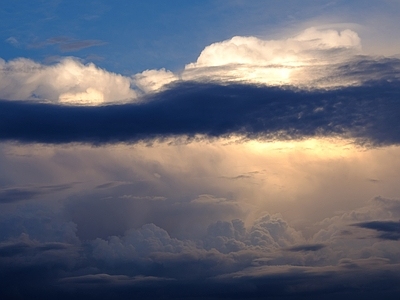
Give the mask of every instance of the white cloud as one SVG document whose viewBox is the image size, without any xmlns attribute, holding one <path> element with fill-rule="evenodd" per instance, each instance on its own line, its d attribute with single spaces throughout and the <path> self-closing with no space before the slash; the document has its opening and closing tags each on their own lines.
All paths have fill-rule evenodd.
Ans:
<svg viewBox="0 0 400 300">
<path fill-rule="evenodd" d="M 254 37 L 248 37 L 236 36 L 229 40 L 212 44 L 206 47 L 201 53 L 196 62 L 186 65 L 182 78 L 187 80 L 234 81 L 272 85 L 289 84 L 304 86 L 341 85 L 345 82 L 317 82 L 327 76 L 326 71 L 333 72 L 327 68 L 348 60 L 361 53 L 361 42 L 356 32 L 347 29 L 342 31 L 330 30 L 319 30 L 312 27 L 291 38 L 279 40 L 264 40 Z"/>
<path fill-rule="evenodd" d="M 7 38 L 5 41 L 10 44 L 16 47 L 19 45 L 19 41 L 14 37 L 10 36 L 12 37 Z"/>
<path fill-rule="evenodd" d="M 100 104 L 104 102 L 104 94 L 97 90 L 93 88 L 87 88 L 85 92 L 77 93 L 64 93 L 59 96 L 59 102 L 69 104 Z"/>
<path fill-rule="evenodd" d="M 147 70 L 129 77 L 107 71 L 96 67 L 93 63 L 85 64 L 76 59 L 68 57 L 53 65 L 44 65 L 28 59 L 21 58 L 6 62 L 0 59 L 0 98 L 12 100 L 36 100 L 67 104 L 95 105 L 113 102 L 137 101 L 140 96 L 161 91 L 169 84 L 181 81 L 192 81 L 225 83 L 234 82 L 269 85 L 291 85 L 303 88 L 328 88 L 340 86 L 356 85 L 368 80 L 384 76 L 377 70 L 373 72 L 358 72 L 357 61 L 370 58 L 362 55 L 361 40 L 355 31 L 348 29 L 339 30 L 311 27 L 290 38 L 273 40 L 265 40 L 250 36 L 236 36 L 228 40 L 212 44 L 204 48 L 195 62 L 188 64 L 179 75 L 165 69 L 155 70 Z"/>
<path fill-rule="evenodd" d="M 146 70 L 133 76 L 133 81 L 136 86 L 141 90 L 146 93 L 156 92 L 166 85 L 175 81 L 179 79 L 177 75 L 176 75 L 170 71 L 163 69 L 158 70 Z"/>
<path fill-rule="evenodd" d="M 45 100 L 51 102 L 58 103 L 56 102 L 75 104 L 99 104 L 106 102 L 130 101 L 136 98 L 136 93 L 131 87 L 131 79 L 118 74 L 112 73 L 99 68 L 91 63 L 86 65 L 75 59 L 71 58 L 64 58 L 60 62 L 53 65 L 43 65 L 28 59 L 20 58 L 7 62 L 0 59 L 0 98 L 10 100 Z"/>
</svg>

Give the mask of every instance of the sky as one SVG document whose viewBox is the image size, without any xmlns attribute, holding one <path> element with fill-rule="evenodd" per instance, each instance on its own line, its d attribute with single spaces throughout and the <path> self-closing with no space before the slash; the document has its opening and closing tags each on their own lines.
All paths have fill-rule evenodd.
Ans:
<svg viewBox="0 0 400 300">
<path fill-rule="evenodd" d="M 0 2 L 0 211 L 0 297 L 6 299 L 205 299 L 398 299 L 400 278 L 400 34 L 398 28 L 399 0 L 314 1 L 205 0 L 201 1 L 133 1 L 17 0 Z"/>
</svg>

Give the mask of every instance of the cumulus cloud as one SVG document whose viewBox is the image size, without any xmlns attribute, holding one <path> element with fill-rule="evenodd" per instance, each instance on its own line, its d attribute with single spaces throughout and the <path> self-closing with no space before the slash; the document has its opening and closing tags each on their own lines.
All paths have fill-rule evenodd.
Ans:
<svg viewBox="0 0 400 300">
<path fill-rule="evenodd" d="M 273 85 L 292 85 L 306 87 L 330 87 L 350 84 L 341 78 L 335 77 L 336 65 L 354 59 L 356 55 L 361 53 L 361 42 L 356 32 L 349 30 L 338 31 L 334 30 L 319 30 L 315 28 L 310 28 L 294 37 L 282 40 L 264 40 L 254 37 L 246 37 L 236 36 L 229 40 L 212 44 L 203 50 L 195 63 L 187 64 L 181 78 L 188 80 L 202 80 L 220 82 L 240 82 Z"/>
<path fill-rule="evenodd" d="M 166 70 L 148 70 L 130 77 L 114 74 L 69 58 L 49 67 L 26 60 L 3 62 L 1 88 L 2 98 L 21 101 L 0 101 L 0 140 L 0 179 L 0 289 L 6 297 L 97 298 L 146 299 L 191 298 L 254 298 L 303 296 L 311 299 L 364 296 L 398 299 L 400 200 L 378 197 L 365 204 L 365 198 L 384 192 L 398 194 L 399 115 L 397 108 L 400 63 L 398 59 L 360 56 L 360 40 L 354 32 L 310 29 L 290 39 L 269 42 L 249 37 L 239 37 L 207 47 L 196 62 L 188 66 L 179 76 Z M 136 103 L 90 107 L 85 106 L 119 101 Z M 337 286 L 345 288 L 343 293 L 336 293 Z M 322 86 L 336 89 L 307 89 Z M 378 145 L 382 147 L 370 148 L 361 145 Z M 225 82 L 212 83 L 217 77 Z M 34 103 L 48 99 L 51 103 Z"/>
<path fill-rule="evenodd" d="M 76 224 L 68 219 L 68 213 L 44 214 L 42 208 L 27 207 L 23 213 L 19 207 L 13 218 L 0 219 L 8 236 L 0 241 L 0 276 L 8 279 L 1 284 L 7 295 L 14 295 L 14 290 L 6 288 L 6 284 L 12 284 L 27 293 L 43 295 L 42 287 L 46 285 L 48 290 L 59 295 L 76 295 L 82 297 L 96 286 L 103 292 L 98 295 L 118 294 L 123 298 L 141 293 L 148 290 L 159 289 L 167 296 L 192 295 L 214 297 L 235 295 L 239 298 L 274 296 L 279 297 L 299 294 L 313 296 L 321 295 L 348 281 L 352 282 L 347 291 L 359 295 L 363 290 L 360 286 L 369 285 L 384 276 L 385 280 L 371 287 L 371 292 L 382 294 L 382 286 L 389 295 L 397 292 L 393 284 L 397 279 L 400 258 L 398 254 L 398 239 L 379 238 L 375 235 L 363 234 L 363 231 L 375 230 L 380 233 L 398 233 L 398 224 L 394 221 L 400 214 L 399 201 L 395 199 L 376 198 L 363 206 L 335 217 L 326 219 L 319 224 L 323 228 L 314 236 L 307 238 L 286 219 L 280 215 L 265 213 L 246 225 L 243 219 L 219 220 L 208 220 L 208 227 L 204 235 L 193 236 L 185 238 L 173 236 L 161 225 L 146 223 L 137 228 L 130 228 L 122 234 L 105 237 L 78 238 Z M 202 195 L 188 203 L 199 213 L 204 205 L 213 210 L 226 204 L 226 200 L 208 195 Z M 38 276 L 42 279 L 35 287 L 28 284 Z M 25 275 L 18 278 L 14 270 L 21 270 Z M 174 284 L 188 288 L 184 291 L 174 288 Z M 164 213 L 164 219 L 170 219 L 176 215 Z M 197 227 L 198 223 L 194 221 L 184 227 Z M 102 203 L 98 201 L 90 205 L 91 210 Z M 78 211 L 82 208 L 76 201 L 73 208 Z M 160 296 L 148 292 L 150 299 Z M 367 277 L 361 275 L 366 272 L 371 275 Z M 135 201 L 148 201 L 145 199 L 135 199 Z M 181 216 L 188 211 L 187 206 Z M 355 283 L 351 278 L 360 280 Z M 155 219 L 160 219 L 160 213 Z"/>
<path fill-rule="evenodd" d="M 54 65 L 45 65 L 21 58 L 6 62 L 0 59 L 0 99 L 19 100 L 36 100 L 67 104 L 96 105 L 113 102 L 121 102 L 136 101 L 143 96 L 161 91 L 170 87 L 172 83 L 189 81 L 223 83 L 237 83 L 273 86 L 286 85 L 309 89 L 320 88 L 332 88 L 344 86 L 360 85 L 370 80 L 399 79 L 399 67 L 395 60 L 382 60 L 362 55 L 360 39 L 356 32 L 346 29 L 341 31 L 310 28 L 293 37 L 279 40 L 264 40 L 259 38 L 237 36 L 230 39 L 207 46 L 201 53 L 196 62 L 188 64 L 179 75 L 165 69 L 155 70 L 147 70 L 129 77 L 102 70 L 91 63 L 85 65 L 76 59 L 66 57 Z M 72 48 L 91 46 L 96 40 L 85 43 L 69 44 L 69 38 L 60 37 L 49 41 Z"/>
<path fill-rule="evenodd" d="M 0 263 L 2 267 L 1 276 L 8 276 L 7 282 L 11 283 L 29 293 L 44 293 L 40 290 L 45 282 L 53 292 L 81 297 L 95 286 L 99 285 L 103 295 L 110 293 L 121 295 L 124 300 L 126 290 L 131 297 L 148 289 L 161 289 L 164 296 L 175 297 L 182 295 L 182 290 L 173 288 L 175 283 L 188 289 L 183 294 L 213 297 L 235 295 L 239 298 L 274 296 L 279 297 L 302 294 L 316 297 L 326 293 L 347 282 L 351 282 L 346 291 L 349 296 L 360 295 L 364 289 L 359 287 L 368 284 L 371 292 L 380 295 L 384 289 L 388 295 L 395 295 L 397 291 L 393 283 L 397 281 L 399 263 L 391 257 L 389 252 L 369 252 L 371 245 L 354 244 L 349 240 L 338 249 L 331 242 L 323 244 L 312 244 L 310 239 L 308 242 L 280 216 L 266 214 L 253 222 L 251 226 L 245 227 L 243 220 L 219 221 L 210 224 L 207 235 L 201 239 L 182 239 L 171 237 L 167 231 L 153 224 L 145 224 L 140 228 L 127 230 L 123 236 L 111 236 L 105 239 L 97 238 L 82 245 L 56 242 L 39 242 L 30 238 L 26 234 L 0 243 Z M 18 267 L 22 270 L 29 270 L 30 266 L 35 266 L 26 276 L 17 280 L 10 272 Z M 40 274 L 42 281 L 35 289 L 27 283 Z M 359 251 L 361 257 L 349 256 L 346 248 Z M 159 296 L 151 293 L 146 293 L 151 298 Z M 361 275 L 368 271 L 368 278 Z M 334 254 L 339 257 L 332 261 Z M 11 289 L 6 289 L 7 293 L 12 293 Z M 206 292 L 200 292 L 207 286 Z M 359 211 L 367 209 L 363 206 Z"/>
<path fill-rule="evenodd" d="M 100 104 L 107 102 L 130 101 L 136 97 L 136 92 L 131 89 L 131 82 L 129 78 L 121 75 L 105 71 L 97 67 L 93 64 L 82 64 L 79 60 L 72 58 L 65 58 L 53 65 L 43 65 L 28 59 L 19 58 L 7 62 L 0 59 L 0 98 L 12 100 L 44 100 L 54 103 L 84 104 L 88 105 L 93 104 Z"/>
<path fill-rule="evenodd" d="M 145 93 L 150 93 L 158 91 L 166 85 L 167 85 L 178 80 L 180 78 L 170 71 L 163 69 L 158 70 L 147 70 L 137 74 L 133 76 L 133 82 L 139 89 Z"/>
</svg>

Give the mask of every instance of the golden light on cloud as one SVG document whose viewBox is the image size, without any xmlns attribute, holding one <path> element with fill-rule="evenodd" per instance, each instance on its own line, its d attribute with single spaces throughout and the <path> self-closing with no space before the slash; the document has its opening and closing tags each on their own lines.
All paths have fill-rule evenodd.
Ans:
<svg viewBox="0 0 400 300">
<path fill-rule="evenodd" d="M 350 84 L 346 80 L 324 80 L 333 71 L 328 68 L 346 60 L 361 52 L 361 43 L 357 33 L 348 29 L 340 31 L 332 30 L 322 30 L 312 27 L 291 38 L 279 40 L 264 40 L 254 37 L 236 36 L 228 40 L 209 45 L 202 51 L 196 62 L 186 65 L 182 78 L 189 80 L 196 80 L 229 81 L 273 85 L 291 85 L 309 87 L 331 87 Z"/>
<path fill-rule="evenodd" d="M 104 103 L 104 94 L 99 91 L 93 88 L 87 88 L 85 92 L 77 93 L 64 93 L 59 96 L 59 102 L 63 104 L 76 105 L 99 105 Z"/>
<path fill-rule="evenodd" d="M 84 64 L 74 58 L 65 58 L 53 65 L 43 65 L 27 59 L 17 59 L 7 62 L 0 60 L 0 98 L 15 100 L 27 99 L 72 105 L 99 105 L 140 101 L 139 96 L 160 92 L 170 84 L 192 81 L 223 84 L 228 83 L 240 83 L 273 86 L 286 85 L 309 89 L 357 85 L 368 79 L 340 75 L 338 68 L 342 64 L 352 60 L 361 53 L 361 41 L 357 33 L 348 29 L 343 30 L 319 29 L 312 27 L 292 37 L 276 40 L 270 40 L 249 36 L 236 36 L 228 40 L 212 44 L 204 48 L 195 62 L 187 64 L 181 73 L 175 73 L 165 69 L 148 70 L 129 76 L 113 73 L 99 68 L 92 63 Z M 13 72 L 3 72 L 9 69 Z"/>
<path fill-rule="evenodd" d="M 244 144 L 248 150 L 259 154 L 272 152 L 287 153 L 300 152 L 326 158 L 331 157 L 342 157 L 360 148 L 359 146 L 356 146 L 352 140 L 337 138 L 311 138 L 313 139 L 308 139 L 292 141 L 280 141 L 266 142 L 254 140 L 249 141 Z"/>
</svg>

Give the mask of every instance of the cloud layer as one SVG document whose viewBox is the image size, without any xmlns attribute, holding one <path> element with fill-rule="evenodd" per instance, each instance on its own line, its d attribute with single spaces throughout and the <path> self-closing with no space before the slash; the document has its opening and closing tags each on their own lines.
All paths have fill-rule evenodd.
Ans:
<svg viewBox="0 0 400 300">
<path fill-rule="evenodd" d="M 180 136 L 193 137 L 197 135 L 212 137 L 224 137 L 234 135 L 250 138 L 258 138 L 288 140 L 309 137 L 339 137 L 355 139 L 360 143 L 383 144 L 397 144 L 400 140 L 399 136 L 397 103 L 400 91 L 395 71 L 388 70 L 387 65 L 396 66 L 400 64 L 398 60 L 385 61 L 361 61 L 352 68 L 350 72 L 367 73 L 374 69 L 383 74 L 381 80 L 358 86 L 325 91 L 321 90 L 304 91 L 289 88 L 267 87 L 248 85 L 232 85 L 226 86 L 210 84 L 188 83 L 176 85 L 165 91 L 148 97 L 140 103 L 95 107 L 77 107 L 9 101 L 1 101 L 0 139 L 27 142 L 64 143 L 75 142 L 97 143 L 130 142 Z"/>
<path fill-rule="evenodd" d="M 90 64 L 84 65 L 76 59 L 70 58 L 64 58 L 59 63 L 52 65 L 43 65 L 32 61 L 28 59 L 21 58 L 6 62 L 0 59 L 0 99 L 23 100 L 55 102 L 86 105 L 101 104 L 104 102 L 129 101 L 135 98 L 136 94 L 130 87 L 130 82 L 129 78 L 97 68 L 94 64 Z"/>
<path fill-rule="evenodd" d="M 398 299 L 400 260 L 399 142 L 400 59 L 363 56 L 359 36 L 353 31 L 319 30 L 312 28 L 291 38 L 271 41 L 253 37 L 237 37 L 206 47 L 197 60 L 178 74 L 164 69 L 150 70 L 131 76 L 118 75 L 72 58 L 65 58 L 52 65 L 43 65 L 24 58 L 0 63 L 0 232 L 0 294 L 2 298 L 81 299 L 298 299 Z M 88 41 L 71 47 L 85 47 L 98 41 Z"/>
<path fill-rule="evenodd" d="M 360 39 L 356 32 L 347 29 L 341 31 L 310 28 L 293 37 L 279 40 L 265 40 L 254 37 L 246 37 L 236 36 L 231 39 L 209 45 L 200 54 L 196 62 L 187 64 L 181 72 L 175 73 L 164 69 L 156 70 L 147 70 L 131 76 L 116 74 L 96 67 L 93 63 L 85 64 L 74 58 L 64 58 L 52 65 L 45 65 L 22 58 L 15 59 L 8 62 L 0 59 L 0 99 L 11 100 L 26 100 L 77 105 L 97 105 L 140 101 L 141 96 L 151 94 L 169 88 L 169 84 L 183 83 L 192 81 L 221 84 L 235 83 L 274 86 L 288 85 L 305 89 L 328 88 L 361 85 L 367 81 L 391 78 L 399 79 L 399 70 L 398 61 L 392 61 L 363 56 Z M 81 45 L 68 44 L 69 40 L 61 37 L 53 42 L 72 47 L 85 47 L 85 42 Z"/>
<path fill-rule="evenodd" d="M 366 230 L 355 230 L 367 224 L 388 224 L 399 217 L 399 200 L 377 198 L 365 206 L 324 221 L 321 230 L 308 240 L 279 215 L 265 215 L 257 219 L 247 228 L 241 219 L 213 222 L 208 226 L 207 234 L 200 239 L 181 239 L 170 236 L 167 231 L 151 223 L 125 231 L 125 235 L 81 241 L 75 235 L 72 224 L 57 222 L 53 216 L 50 222 L 44 220 L 50 216 L 44 214 L 41 225 L 29 228 L 32 234 L 44 228 L 37 241 L 25 233 L 0 243 L 1 286 L 5 296 L 12 297 L 42 296 L 66 298 L 72 296 L 82 299 L 90 294 L 105 300 L 112 294 L 124 299 L 137 295 L 145 299 L 155 299 L 181 297 L 222 297 L 240 299 L 271 297 L 295 297 L 306 296 L 312 299 L 324 296 L 335 298 L 339 296 L 348 299 L 371 296 L 384 295 L 389 299 L 396 299 L 399 263 L 398 242 L 392 239 L 378 239 L 367 235 Z M 353 226 L 352 221 L 366 219 L 361 225 Z M 41 218 L 24 216 L 25 222 Z M 10 220 L 3 221 L 4 226 L 11 226 Z M 44 241 L 52 233 L 52 242 Z M 345 288 L 336 289 L 344 284 Z M 10 284 L 15 288 L 8 288 Z"/>
</svg>

